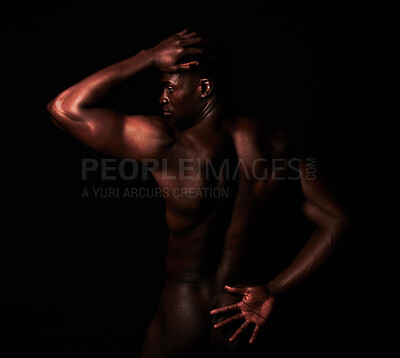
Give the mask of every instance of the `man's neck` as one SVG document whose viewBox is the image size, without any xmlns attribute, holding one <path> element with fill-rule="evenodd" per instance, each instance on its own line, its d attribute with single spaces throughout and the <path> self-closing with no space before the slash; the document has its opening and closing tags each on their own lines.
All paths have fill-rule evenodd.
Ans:
<svg viewBox="0 0 400 358">
<path fill-rule="evenodd" d="M 175 125 L 179 130 L 184 131 L 193 127 L 201 123 L 208 123 L 215 122 L 220 119 L 221 119 L 223 111 L 223 106 L 221 102 L 214 97 L 207 102 L 207 103 L 197 118 L 175 124 Z"/>
</svg>

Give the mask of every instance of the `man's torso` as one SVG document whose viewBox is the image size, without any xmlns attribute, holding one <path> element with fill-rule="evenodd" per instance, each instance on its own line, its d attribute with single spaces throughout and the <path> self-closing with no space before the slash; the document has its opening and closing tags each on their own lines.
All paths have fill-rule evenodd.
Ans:
<svg viewBox="0 0 400 358">
<path fill-rule="evenodd" d="M 177 140 L 176 147 L 166 159 L 167 168 L 154 174 L 158 185 L 168 194 L 165 198 L 167 224 L 170 232 L 166 264 L 166 280 L 157 313 L 148 333 L 148 339 L 158 341 L 163 352 L 170 350 L 176 357 L 189 349 L 199 352 L 210 344 L 210 340 L 224 352 L 228 338 L 213 330 L 212 326 L 216 321 L 209 316 L 209 311 L 213 308 L 240 301 L 240 298 L 225 293 L 222 286 L 254 283 L 267 284 L 268 274 L 273 275 L 274 268 L 269 259 L 268 244 L 279 243 L 281 232 L 276 221 L 284 204 L 286 191 L 295 190 L 296 180 L 289 181 L 287 139 L 282 133 L 269 130 L 263 122 L 250 118 L 235 118 L 211 124 L 198 125 L 180 134 Z M 240 352 L 235 344 L 230 343 L 229 349 Z M 185 340 L 185 344 L 179 342 Z"/>
</svg>

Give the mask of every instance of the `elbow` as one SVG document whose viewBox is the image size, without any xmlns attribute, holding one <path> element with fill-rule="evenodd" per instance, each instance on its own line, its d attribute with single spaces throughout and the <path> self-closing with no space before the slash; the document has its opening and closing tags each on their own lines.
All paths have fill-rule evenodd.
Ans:
<svg viewBox="0 0 400 358">
<path fill-rule="evenodd" d="M 339 241 L 349 232 L 350 228 L 350 220 L 348 215 L 344 213 L 341 213 L 341 215 L 335 217 L 330 226 L 331 226 L 331 230 L 334 235 Z"/>
<path fill-rule="evenodd" d="M 343 207 L 341 207 L 339 211 L 338 211 L 336 215 L 336 219 L 337 225 L 340 231 L 344 233 L 348 232 L 350 228 L 351 222 L 350 216 L 346 209 Z"/>
<path fill-rule="evenodd" d="M 68 115 L 70 111 L 68 111 L 68 107 L 66 106 L 65 99 L 62 93 L 56 97 L 47 104 L 47 110 L 50 115 L 51 116 L 55 118 L 59 117 L 63 115 Z"/>
<path fill-rule="evenodd" d="M 57 108 L 56 105 L 56 99 L 54 99 L 50 101 L 47 105 L 47 111 L 52 118 L 56 115 Z"/>
<path fill-rule="evenodd" d="M 71 121 L 76 119 L 78 114 L 76 110 L 73 110 L 72 106 L 67 104 L 68 102 L 62 92 L 61 94 L 56 97 L 47 104 L 47 111 L 53 123 L 62 130 L 66 130 L 66 128 Z"/>
<path fill-rule="evenodd" d="M 314 205 L 310 203 L 306 203 L 303 208 L 305 214 L 308 219 L 312 222 L 320 229 L 327 232 L 331 233 L 333 237 L 339 240 L 349 231 L 350 225 L 350 221 L 349 216 L 344 209 L 337 210 L 334 212 L 330 212 L 321 209 Z"/>
<path fill-rule="evenodd" d="M 65 131 L 63 124 L 65 121 L 67 117 L 61 107 L 60 102 L 58 97 L 56 97 L 47 104 L 47 111 L 53 124 L 60 129 Z"/>
<path fill-rule="evenodd" d="M 349 229 L 350 223 L 349 217 L 343 208 L 338 209 L 340 210 L 329 211 L 322 209 L 318 206 L 308 201 L 303 204 L 303 212 L 306 218 L 316 225 L 319 228 L 333 232 L 345 232 Z"/>
</svg>

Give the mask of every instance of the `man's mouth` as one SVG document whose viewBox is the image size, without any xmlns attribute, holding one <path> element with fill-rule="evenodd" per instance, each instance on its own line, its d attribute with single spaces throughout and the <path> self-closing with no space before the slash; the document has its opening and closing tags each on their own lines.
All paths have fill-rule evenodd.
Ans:
<svg viewBox="0 0 400 358">
<path fill-rule="evenodd" d="M 167 117 L 171 115 L 171 112 L 164 108 L 161 110 L 163 111 L 163 115 Z"/>
</svg>

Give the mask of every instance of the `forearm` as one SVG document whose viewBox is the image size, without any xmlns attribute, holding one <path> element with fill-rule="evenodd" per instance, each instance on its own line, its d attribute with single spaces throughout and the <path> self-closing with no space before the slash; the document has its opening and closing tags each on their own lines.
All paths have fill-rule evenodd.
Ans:
<svg viewBox="0 0 400 358">
<path fill-rule="evenodd" d="M 272 280 L 268 283 L 267 287 L 274 296 L 278 296 L 290 290 L 299 285 L 310 277 L 319 270 L 320 270 L 330 257 L 335 247 L 345 233 L 347 226 L 346 222 L 337 221 L 335 225 L 324 227 L 318 227 L 304 247 L 300 251 L 291 264 L 287 267 Z"/>
<path fill-rule="evenodd" d="M 83 108 L 89 108 L 97 105 L 103 99 L 114 90 L 117 86 L 136 74 L 152 66 L 153 60 L 149 51 L 141 51 L 136 55 L 100 70 L 82 80 L 64 91 L 53 100 L 54 104 L 58 110 L 71 113 L 79 112 Z"/>
</svg>

